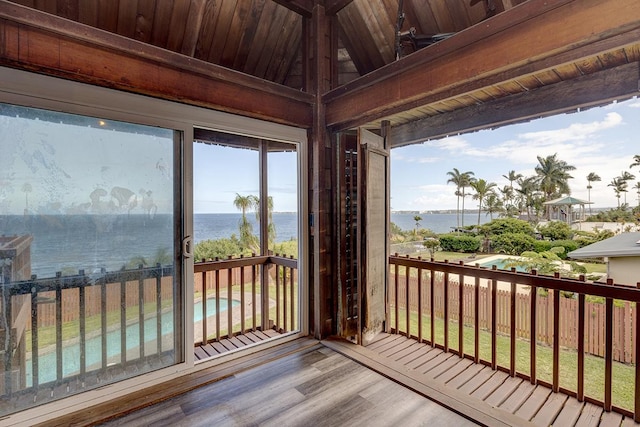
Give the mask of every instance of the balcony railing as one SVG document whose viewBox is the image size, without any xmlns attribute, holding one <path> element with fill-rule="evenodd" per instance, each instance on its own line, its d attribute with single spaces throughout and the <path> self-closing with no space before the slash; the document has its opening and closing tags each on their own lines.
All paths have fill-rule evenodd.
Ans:
<svg viewBox="0 0 640 427">
<path fill-rule="evenodd" d="M 196 300 L 200 313 L 196 313 L 195 337 L 196 345 L 223 339 L 250 331 L 274 329 L 283 334 L 298 329 L 298 292 L 297 259 L 276 256 L 256 256 L 194 263 Z"/>
<path fill-rule="evenodd" d="M 178 345 L 175 330 L 181 310 L 177 305 L 173 266 L 156 267 L 87 274 L 81 270 L 77 275 L 65 276 L 59 273 L 53 278 L 37 278 L 0 285 L 1 298 L 0 317 L 0 370 L 5 375 L 0 382 L 0 416 L 84 390 L 175 363 Z M 275 255 L 195 263 L 196 302 L 198 308 L 194 322 L 197 332 L 195 345 L 240 335 L 248 331 L 274 329 L 281 334 L 299 329 L 297 260 Z"/>
<path fill-rule="evenodd" d="M 523 273 L 485 268 L 391 255 L 387 311 L 389 332 L 406 335 L 444 350 L 526 379 L 533 384 L 542 384 L 585 401 L 601 405 L 608 411 L 613 410 L 640 420 L 640 367 L 637 363 L 640 345 L 636 335 L 640 322 L 637 305 L 640 300 L 640 289 L 612 284 L 587 283 L 583 276 L 577 280 Z"/>
<path fill-rule="evenodd" d="M 131 366 L 162 357 L 164 353 L 175 351 L 175 343 L 171 340 L 167 341 L 167 335 L 172 336 L 174 291 L 172 276 L 174 268 L 157 265 L 157 267 L 89 274 L 81 270 L 77 275 L 63 276 L 59 273 L 53 278 L 39 279 L 35 276 L 30 280 L 13 282 L 0 286 L 2 293 L 2 314 L 0 318 L 0 337 L 4 378 L 0 385 L 1 395 L 5 398 L 49 388 L 53 389 L 76 382 L 85 385 L 91 373 L 94 379 L 117 366 L 124 372 Z"/>
</svg>

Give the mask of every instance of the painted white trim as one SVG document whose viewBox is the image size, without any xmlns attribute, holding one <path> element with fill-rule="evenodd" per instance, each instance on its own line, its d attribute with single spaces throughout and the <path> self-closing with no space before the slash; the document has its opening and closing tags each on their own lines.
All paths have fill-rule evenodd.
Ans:
<svg viewBox="0 0 640 427">
<path fill-rule="evenodd" d="M 298 154 L 299 216 L 299 242 L 300 332 L 289 334 L 257 346 L 195 364 L 193 352 L 185 350 L 185 362 L 149 373 L 94 389 L 1 418 L 0 425 L 30 425 L 39 423 L 113 399 L 194 372 L 304 336 L 308 334 L 308 288 L 305 278 L 308 265 L 307 253 L 308 241 L 307 136 L 306 130 L 217 111 L 89 85 L 23 71 L 0 67 L 0 102 L 5 103 L 52 110 L 174 129 L 182 132 L 184 140 L 182 145 L 184 236 L 193 235 L 193 160 L 193 128 L 198 127 L 295 144 Z M 193 263 L 186 262 L 183 267 L 185 308 L 183 313 L 186 327 L 183 344 L 185 349 L 192 348 L 194 340 L 193 321 L 185 321 L 193 318 L 194 279 Z"/>
</svg>

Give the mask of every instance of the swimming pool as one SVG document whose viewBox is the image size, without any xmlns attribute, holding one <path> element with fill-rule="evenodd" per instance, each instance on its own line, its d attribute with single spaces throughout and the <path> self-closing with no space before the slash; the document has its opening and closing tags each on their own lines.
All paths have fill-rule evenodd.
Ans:
<svg viewBox="0 0 640 427">
<path fill-rule="evenodd" d="M 216 298 L 207 298 L 207 302 L 206 306 L 207 312 L 207 318 L 216 314 Z M 194 304 L 194 322 L 202 321 L 202 303 L 203 302 L 199 301 Z M 220 312 L 226 311 L 228 308 L 228 299 L 224 298 L 219 299 L 220 308 Z M 232 300 L 231 308 L 235 307 L 239 305 L 241 301 Z"/>
<path fill-rule="evenodd" d="M 497 269 L 504 270 L 511 270 L 511 266 L 508 265 L 515 259 L 511 258 L 494 258 L 496 259 L 489 260 L 479 264 L 480 267 L 491 269 L 495 265 Z M 515 266 L 517 272 L 527 272 L 526 268 L 522 266 Z"/>
</svg>

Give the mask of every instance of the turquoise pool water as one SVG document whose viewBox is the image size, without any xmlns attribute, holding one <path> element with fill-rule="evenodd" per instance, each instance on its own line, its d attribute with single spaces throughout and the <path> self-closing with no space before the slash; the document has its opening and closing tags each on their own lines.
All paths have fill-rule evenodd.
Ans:
<svg viewBox="0 0 640 427">
<path fill-rule="evenodd" d="M 512 261 L 509 259 L 496 259 L 478 264 L 482 267 L 490 269 L 495 265 L 497 269 L 504 270 L 510 270 L 512 267 L 507 265 Z M 516 272 L 528 272 L 525 268 L 521 266 L 516 266 Z"/>
<path fill-rule="evenodd" d="M 64 345 L 62 349 L 63 371 L 64 377 L 80 373 L 80 346 L 78 342 Z M 54 351 L 39 354 L 38 363 L 39 383 L 46 383 L 56 380 L 56 355 Z M 86 366 L 99 366 L 102 361 L 102 339 L 99 335 L 86 340 Z M 121 331 L 117 329 L 107 333 L 107 357 L 111 358 L 121 354 Z M 127 350 L 132 350 L 138 347 L 140 343 L 138 322 L 127 325 L 126 332 L 126 344 Z M 144 320 L 144 332 L 145 342 L 151 342 L 157 340 L 157 330 L 156 317 Z M 161 323 L 161 335 L 173 334 L 173 313 L 163 313 Z M 207 318 L 216 314 L 216 298 L 207 298 Z M 202 302 L 196 302 L 194 306 L 194 322 L 202 321 Z M 32 383 L 32 365 L 29 357 L 26 366 L 26 382 L 29 387 Z M 227 299 L 220 298 L 220 312 L 226 311 L 229 305 Z M 232 299 L 232 307 L 238 306 L 240 302 Z"/>
</svg>

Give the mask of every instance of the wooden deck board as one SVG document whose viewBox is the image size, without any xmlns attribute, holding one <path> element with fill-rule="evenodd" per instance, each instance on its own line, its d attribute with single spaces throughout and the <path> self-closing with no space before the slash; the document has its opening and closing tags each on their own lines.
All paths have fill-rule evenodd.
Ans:
<svg viewBox="0 0 640 427">
<path fill-rule="evenodd" d="M 603 408 L 590 403 L 586 403 L 582 408 L 582 411 L 574 427 L 596 427 L 600 424 L 600 420 L 603 412 Z"/>
<path fill-rule="evenodd" d="M 515 413 L 521 406 L 524 403 L 530 398 L 536 387 L 528 381 L 522 381 L 518 387 L 504 402 L 500 404 L 500 408 L 511 413 Z M 529 420 L 529 417 L 525 418 Z"/>
<path fill-rule="evenodd" d="M 246 347 L 247 346 L 262 342 L 281 335 L 277 331 L 273 331 L 269 335 L 261 333 L 257 334 L 253 332 L 249 332 L 231 337 L 203 344 L 194 348 L 195 360 L 204 360 Z"/>
<path fill-rule="evenodd" d="M 569 396 L 557 393 L 551 393 L 543 404 L 540 409 L 535 415 L 532 420 L 533 423 L 538 426 L 548 426 L 555 420 L 559 412 L 563 409 L 563 405 L 567 402 Z M 574 425 L 572 423 L 564 425 Z"/>
<path fill-rule="evenodd" d="M 506 373 L 500 371 L 496 371 L 492 376 L 472 393 L 471 392 L 471 396 L 474 396 L 482 400 L 484 400 L 499 387 L 505 382 L 508 377 Z"/>
<path fill-rule="evenodd" d="M 419 372 L 424 374 L 426 373 L 440 364 L 444 362 L 448 359 L 455 356 L 450 353 L 444 353 L 442 352 L 436 356 L 437 357 L 432 358 L 423 364 L 414 369 Z"/>
<path fill-rule="evenodd" d="M 407 364 L 420 357 L 428 353 L 433 349 L 429 346 L 425 344 L 418 348 L 413 352 L 402 357 L 398 359 L 397 360 L 398 363 Z"/>
<path fill-rule="evenodd" d="M 623 419 L 623 415 L 613 412 L 604 412 L 602 416 L 599 427 L 620 427 Z"/>
<path fill-rule="evenodd" d="M 493 406 L 499 406 L 517 390 L 519 386 L 523 381 L 521 378 L 509 376 L 498 388 L 485 399 L 487 403 Z"/>
<path fill-rule="evenodd" d="M 450 369 L 460 362 L 464 360 L 458 357 L 459 356 L 454 355 L 428 371 L 427 375 L 435 379 L 439 376 L 445 373 Z"/>
<path fill-rule="evenodd" d="M 404 340 L 406 341 L 398 342 L 397 344 L 387 348 L 380 352 L 380 354 L 386 357 L 391 357 L 397 353 L 407 348 L 412 346 L 415 342 L 416 341 L 409 339 Z"/>
<path fill-rule="evenodd" d="M 549 397 L 552 391 L 548 388 L 540 386 L 537 386 L 531 395 L 520 407 L 515 413 L 518 416 L 524 419 L 530 420 L 538 413 L 541 408 L 545 403 Z"/>
<path fill-rule="evenodd" d="M 447 382 L 447 385 L 453 388 L 457 389 L 468 382 L 472 378 L 476 376 L 481 370 L 485 368 L 483 365 L 477 364 L 473 364 Z"/>
<path fill-rule="evenodd" d="M 472 378 L 467 382 L 460 387 L 459 388 L 460 391 L 470 395 L 492 377 L 492 376 L 498 372 L 492 370 L 488 367 L 486 367 L 478 372 L 478 374 Z"/>
<path fill-rule="evenodd" d="M 474 363 L 468 359 L 460 359 L 454 366 L 450 368 L 446 371 L 435 377 L 434 378 L 438 380 L 446 383 L 448 382 L 460 374 L 465 370 L 469 368 Z"/>
</svg>

